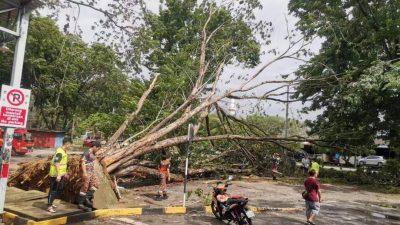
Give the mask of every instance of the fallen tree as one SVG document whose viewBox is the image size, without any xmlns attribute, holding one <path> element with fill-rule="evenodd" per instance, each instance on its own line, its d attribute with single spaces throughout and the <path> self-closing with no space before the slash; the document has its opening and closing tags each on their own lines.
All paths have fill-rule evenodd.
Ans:
<svg viewBox="0 0 400 225">
<path fill-rule="evenodd" d="M 195 123 L 193 142 L 214 142 L 220 140 L 241 140 L 272 143 L 282 141 L 300 142 L 305 139 L 268 137 L 262 134 L 248 134 L 248 136 L 234 134 L 235 130 L 224 124 L 225 133 L 212 135 L 208 129 L 207 136 L 200 136 L 199 132 L 207 123 L 208 115 L 213 108 L 220 112 L 218 103 L 230 98 L 236 98 L 246 94 L 246 98 L 253 98 L 247 94 L 273 84 L 273 88 L 261 95 L 263 99 L 272 100 L 278 96 L 287 94 L 286 92 L 278 93 L 281 89 L 285 90 L 288 85 L 297 85 L 302 80 L 268 80 L 262 77 L 263 73 L 273 64 L 282 60 L 295 58 L 302 53 L 308 42 L 301 38 L 297 40 L 290 38 L 287 49 L 282 52 L 273 51 L 274 58 L 258 67 L 256 71 L 251 74 L 240 74 L 236 77 L 242 83 L 220 89 L 224 68 L 236 62 L 254 66 L 258 63 L 259 45 L 253 36 L 251 24 L 240 16 L 252 16 L 241 14 L 247 12 L 236 9 L 231 12 L 226 8 L 219 6 L 212 2 L 205 4 L 199 5 L 195 4 L 189 11 L 194 10 L 200 11 L 199 18 L 191 19 L 201 26 L 194 37 L 198 37 L 198 48 L 186 56 L 195 60 L 195 66 L 189 74 L 182 90 L 183 100 L 177 105 L 171 104 L 171 107 L 176 107 L 158 120 L 153 121 L 135 137 L 125 141 L 126 145 L 119 145 L 117 142 L 135 119 L 140 113 L 146 101 L 157 86 L 158 79 L 166 75 L 155 73 L 148 88 L 143 94 L 138 102 L 134 111 L 127 115 L 126 119 L 108 141 L 106 145 L 97 152 L 98 159 L 108 177 L 108 181 L 103 181 L 111 184 L 115 191 L 115 183 L 110 176 L 125 177 L 133 176 L 142 177 L 158 177 L 158 172 L 154 165 L 143 163 L 142 157 L 148 154 L 184 144 L 188 142 L 188 138 L 177 131 L 184 130 L 189 122 Z M 49 159 L 24 164 L 10 180 L 10 184 L 27 189 L 46 190 Z M 72 196 L 77 194 L 80 186 L 79 165 L 76 158 L 71 158 L 67 187 L 71 190 L 66 193 Z M 254 162 L 255 158 L 242 146 L 241 150 L 250 161 Z M 181 176 L 175 175 L 171 177 L 173 181 L 182 181 Z M 166 58 L 171 57 L 171 52 L 164 52 Z M 204 170 L 198 170 L 196 174 L 208 173 Z M 174 12 L 173 8 L 165 10 L 165 12 Z M 146 25 L 151 26 L 151 22 L 145 20 Z M 165 50 L 158 46 L 155 50 Z M 150 71 L 157 70 L 157 66 L 154 67 Z M 222 16 L 226 20 L 219 20 Z M 242 38 L 241 42 L 235 39 Z M 146 51 L 141 53 L 146 56 Z M 240 79 L 241 75 L 246 79 Z M 237 32 L 242 29 L 243 33 Z M 180 70 L 178 66 L 174 69 Z M 165 65 L 158 65 L 159 68 Z M 256 52 L 256 56 L 251 53 Z"/>
</svg>

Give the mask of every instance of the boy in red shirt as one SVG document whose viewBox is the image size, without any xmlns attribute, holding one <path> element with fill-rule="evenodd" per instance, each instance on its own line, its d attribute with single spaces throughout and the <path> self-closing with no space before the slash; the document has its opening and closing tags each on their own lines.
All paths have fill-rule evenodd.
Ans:
<svg viewBox="0 0 400 225">
<path fill-rule="evenodd" d="M 314 225 L 316 224 L 313 221 L 318 214 L 319 214 L 320 208 L 321 197 L 320 184 L 317 178 L 316 177 L 316 171 L 312 168 L 309 172 L 309 177 L 305 180 L 304 184 L 307 194 L 305 198 L 306 210 L 307 224 Z"/>
</svg>

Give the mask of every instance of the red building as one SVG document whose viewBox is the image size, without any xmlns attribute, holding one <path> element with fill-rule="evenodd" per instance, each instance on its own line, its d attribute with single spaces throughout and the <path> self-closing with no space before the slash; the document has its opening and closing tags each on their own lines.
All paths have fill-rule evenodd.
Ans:
<svg viewBox="0 0 400 225">
<path fill-rule="evenodd" d="M 37 148 L 56 148 L 62 145 L 62 141 L 65 135 L 65 131 L 54 131 L 44 130 L 34 129 L 30 129 L 27 131 L 31 132 L 34 142 L 34 147 Z"/>
</svg>

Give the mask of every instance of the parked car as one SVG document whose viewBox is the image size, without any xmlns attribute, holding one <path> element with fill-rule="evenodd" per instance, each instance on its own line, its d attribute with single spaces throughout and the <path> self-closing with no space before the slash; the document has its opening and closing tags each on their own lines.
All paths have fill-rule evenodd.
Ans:
<svg viewBox="0 0 400 225">
<path fill-rule="evenodd" d="M 308 157 L 308 153 L 303 150 L 295 150 L 297 151 L 287 153 L 287 156 L 292 157 L 290 156 L 295 156 L 293 157 L 297 160 L 295 161 L 301 161 L 303 157 L 307 155 Z"/>
<path fill-rule="evenodd" d="M 365 165 L 378 166 L 382 166 L 386 164 L 386 160 L 382 157 L 384 156 L 367 156 L 367 157 L 359 159 L 359 163 L 357 163 L 361 166 Z"/>
</svg>

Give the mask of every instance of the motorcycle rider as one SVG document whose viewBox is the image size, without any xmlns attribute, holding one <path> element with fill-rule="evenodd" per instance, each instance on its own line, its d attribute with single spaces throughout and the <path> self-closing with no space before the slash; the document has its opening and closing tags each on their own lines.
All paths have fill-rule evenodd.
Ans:
<svg viewBox="0 0 400 225">
<path fill-rule="evenodd" d="M 219 203 L 220 201 L 222 208 L 222 216 L 224 216 L 229 207 L 227 203 L 231 196 L 226 192 L 225 182 L 218 182 L 216 187 L 219 191 L 218 195 L 216 197 Z"/>
<path fill-rule="evenodd" d="M 225 181 L 221 181 L 217 182 L 216 186 L 213 187 L 213 200 L 211 203 L 211 209 L 216 218 L 220 220 L 228 220 L 229 222 L 233 221 L 237 224 L 252 224 L 252 218 L 255 217 L 254 213 L 246 206 L 249 200 L 239 195 L 231 195 L 227 193 L 227 188 L 231 183 L 233 177 L 229 175 L 229 178 Z"/>
</svg>

